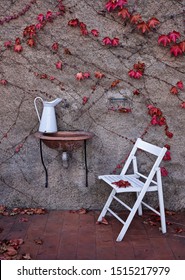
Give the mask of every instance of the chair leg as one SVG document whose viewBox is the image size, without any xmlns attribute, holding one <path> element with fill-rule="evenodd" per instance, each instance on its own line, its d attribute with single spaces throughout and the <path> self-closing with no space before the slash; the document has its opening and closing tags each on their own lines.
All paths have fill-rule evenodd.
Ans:
<svg viewBox="0 0 185 280">
<path fill-rule="evenodd" d="M 146 192 L 146 188 L 143 188 L 141 192 L 140 192 L 136 201 L 129 215 L 128 216 L 126 221 L 125 222 L 125 223 L 122 228 L 116 240 L 117 242 L 122 241 L 123 238 L 130 225 L 131 221 L 132 223 L 133 218 L 135 215 L 137 211 L 140 206 Z"/>
<path fill-rule="evenodd" d="M 142 208 L 142 204 L 141 202 L 138 208 L 138 215 L 141 216 L 142 216 L 143 213 Z M 136 195 L 137 195 L 137 199 L 139 195 L 138 191 Z"/>
<path fill-rule="evenodd" d="M 110 205 L 112 203 L 113 197 L 116 193 L 117 192 L 113 189 L 108 198 L 106 203 L 101 212 L 98 218 L 98 221 L 102 221 L 102 218 L 105 217 L 106 213 L 107 213 L 107 209 Z"/>
<path fill-rule="evenodd" d="M 157 172 L 158 188 L 158 195 L 159 203 L 160 213 L 161 223 L 161 227 L 162 233 L 166 233 L 167 232 L 166 227 L 166 223 L 165 212 L 164 205 L 163 192 L 162 187 L 161 174 L 159 174 L 160 170 Z"/>
</svg>

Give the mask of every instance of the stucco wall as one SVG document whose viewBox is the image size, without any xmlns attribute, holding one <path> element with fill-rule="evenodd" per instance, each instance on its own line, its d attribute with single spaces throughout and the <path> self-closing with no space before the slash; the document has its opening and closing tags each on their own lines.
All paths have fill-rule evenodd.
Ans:
<svg viewBox="0 0 185 280">
<path fill-rule="evenodd" d="M 178 89 L 178 94 L 170 93 L 171 88 L 181 81 L 185 84 L 185 65 L 184 54 L 178 55 L 170 54 L 170 46 L 158 45 L 158 39 L 161 34 L 168 34 L 175 30 L 181 35 L 177 42 L 184 41 L 184 1 L 158 0 L 138 1 L 130 0 L 126 6 L 131 14 L 139 13 L 145 22 L 154 17 L 158 19 L 160 23 L 149 31 L 143 32 L 137 28 L 136 24 L 131 24 L 130 19 L 125 20 L 118 14 L 119 8 L 109 12 L 104 8 L 107 1 L 76 0 L 59 2 L 65 6 L 65 13 L 60 15 L 56 0 L 34 1 L 24 0 L 20 1 L 0 0 L 0 7 L 0 81 L 0 118 L 1 122 L 0 135 L 0 203 L 11 207 L 40 206 L 51 209 L 77 209 L 82 207 L 97 209 L 101 208 L 109 192 L 109 188 L 97 179 L 98 175 L 112 172 L 116 169 L 119 174 L 119 164 L 124 161 L 134 142 L 138 137 L 161 146 L 166 144 L 170 145 L 171 160 L 165 161 L 161 164 L 168 172 L 168 176 L 163 177 L 165 208 L 176 210 L 183 209 L 185 204 L 185 174 L 184 170 L 185 154 L 184 137 L 185 110 L 181 105 L 185 99 L 184 89 Z M 48 169 L 49 181 L 48 189 L 44 187 L 45 175 L 40 159 L 39 142 L 34 135 L 39 125 L 33 102 L 37 95 L 48 101 L 60 97 L 66 100 L 66 104 L 61 103 L 56 107 L 58 130 L 82 130 L 94 132 L 95 136 L 87 142 L 87 154 L 89 187 L 85 186 L 84 152 L 82 148 L 70 153 L 69 167 L 65 169 L 62 165 L 61 152 L 43 146 L 43 154 L 45 163 Z M 130 113 L 120 113 L 109 110 L 109 97 L 125 97 L 130 101 L 125 105 L 131 109 Z M 26 42 L 28 38 L 23 36 L 23 31 L 28 26 L 40 23 L 37 18 L 39 14 L 43 14 L 45 21 L 40 24 L 44 26 L 36 30 L 36 34 L 33 38 L 36 44 L 32 47 L 28 46 Z M 151 119 L 147 108 L 149 104 L 159 108 L 166 120 L 166 125 L 150 125 Z M 145 64 L 144 75 L 139 79 L 130 78 L 128 73 L 138 61 Z M 68 24 L 69 20 L 76 19 L 85 24 L 89 35 L 82 35 L 80 26 L 73 27 Z M 119 38 L 119 44 L 115 46 L 104 45 L 103 41 L 104 37 Z M 16 52 L 14 48 L 16 38 L 20 38 L 22 51 Z M 89 78 L 78 80 L 75 75 L 80 72 L 90 74 Z M 94 36 L 90 33 L 94 28 L 99 32 L 99 36 Z M 52 20 L 45 18 L 48 11 L 52 11 Z M 104 75 L 101 79 L 94 76 L 96 71 Z M 52 44 L 58 42 L 58 50 L 52 50 Z M 55 64 L 62 61 L 62 69 L 57 69 Z M 150 163 L 150 158 L 146 157 L 145 170 Z M 88 101 L 83 105 L 83 97 L 88 97 Z M 173 137 L 167 135 L 166 131 L 173 132 Z M 155 204 L 156 199 L 150 196 L 150 200 Z M 132 94 L 136 90 L 140 91 L 138 95 Z M 127 196 L 128 200 L 132 200 L 132 196 Z M 111 84 L 119 79 L 118 83 Z M 11 16 L 16 15 L 16 19 Z"/>
</svg>

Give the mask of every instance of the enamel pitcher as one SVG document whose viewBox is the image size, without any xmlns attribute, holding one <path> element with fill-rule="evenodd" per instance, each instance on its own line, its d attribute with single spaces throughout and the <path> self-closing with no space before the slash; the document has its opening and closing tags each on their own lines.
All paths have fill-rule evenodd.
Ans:
<svg viewBox="0 0 185 280">
<path fill-rule="evenodd" d="M 48 133 L 53 133 L 57 132 L 57 126 L 55 110 L 55 106 L 61 102 L 63 100 L 60 98 L 58 98 L 52 101 L 48 102 L 49 101 L 45 101 L 40 97 L 36 97 L 34 100 L 34 104 L 35 108 L 40 124 L 39 128 L 39 132 Z M 39 98 L 42 102 L 43 106 L 42 116 L 40 117 L 37 106 L 36 102 Z"/>
</svg>

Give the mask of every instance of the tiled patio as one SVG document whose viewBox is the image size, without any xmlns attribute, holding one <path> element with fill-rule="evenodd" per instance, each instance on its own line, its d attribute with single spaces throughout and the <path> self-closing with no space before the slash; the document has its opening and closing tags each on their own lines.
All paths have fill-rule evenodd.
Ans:
<svg viewBox="0 0 185 280">
<path fill-rule="evenodd" d="M 172 213 L 168 211 L 167 218 L 167 234 L 162 234 L 159 230 L 159 223 L 153 215 L 148 212 L 142 218 L 136 215 L 125 237 L 122 242 L 115 242 L 116 238 L 121 228 L 121 224 L 111 216 L 107 217 L 108 225 L 100 224 L 95 224 L 99 213 L 98 211 L 90 211 L 81 215 L 79 211 L 49 211 L 45 214 L 35 214 L 31 215 L 21 214 L 16 215 L 0 216 L 0 240 L 7 240 L 21 238 L 24 242 L 17 251 L 20 255 L 29 254 L 33 260 L 67 260 L 72 259 L 85 260 L 120 259 L 135 260 L 148 259 L 150 260 L 155 259 L 159 260 L 170 259 L 185 259 L 185 212 Z"/>
</svg>

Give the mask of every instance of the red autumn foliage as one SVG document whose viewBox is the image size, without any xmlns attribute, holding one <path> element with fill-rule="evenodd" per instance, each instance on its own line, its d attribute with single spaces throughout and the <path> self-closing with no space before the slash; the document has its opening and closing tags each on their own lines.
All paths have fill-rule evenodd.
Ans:
<svg viewBox="0 0 185 280">
<path fill-rule="evenodd" d="M 36 29 L 35 25 L 29 25 L 31 26 L 27 26 L 23 31 L 23 36 L 26 37 L 32 38 L 32 37 L 36 36 Z"/>
<path fill-rule="evenodd" d="M 141 92 L 137 89 L 133 91 L 134 96 L 135 95 L 139 95 L 140 93 Z"/>
<path fill-rule="evenodd" d="M 112 45 L 112 40 L 108 37 L 104 37 L 106 38 L 102 38 L 104 39 L 102 40 L 105 45 Z"/>
<path fill-rule="evenodd" d="M 173 31 L 169 33 L 168 36 L 171 42 L 176 42 L 178 38 L 179 39 L 181 36 L 181 34 L 180 33 L 176 31 Z"/>
<path fill-rule="evenodd" d="M 117 46 L 119 43 L 119 38 L 116 38 L 116 37 L 112 39 L 112 46 Z"/>
<path fill-rule="evenodd" d="M 91 32 L 92 35 L 96 37 L 100 36 L 99 35 L 99 31 L 95 29 L 92 29 Z"/>
<path fill-rule="evenodd" d="M 57 51 L 58 51 L 59 45 L 57 42 L 54 42 L 52 46 L 52 50 Z"/>
<path fill-rule="evenodd" d="M 49 21 L 51 21 L 53 19 L 53 15 L 52 11 L 47 11 L 46 15 L 46 19 Z"/>
<path fill-rule="evenodd" d="M 128 74 L 131 78 L 140 79 L 143 75 L 145 68 L 145 64 L 141 62 L 139 62 L 135 64 L 134 63 L 133 68 L 135 69 L 129 70 Z"/>
<path fill-rule="evenodd" d="M 94 74 L 96 78 L 101 79 L 106 76 L 105 75 L 105 74 L 102 73 L 98 71 L 97 70 Z"/>
<path fill-rule="evenodd" d="M 110 223 L 106 220 L 105 216 L 104 218 L 103 216 L 101 221 L 97 221 L 96 223 L 97 225 L 101 224 L 108 225 Z"/>
<path fill-rule="evenodd" d="M 120 113 L 127 113 L 131 112 L 131 108 L 120 107 L 120 109 L 119 107 L 117 111 Z"/>
<path fill-rule="evenodd" d="M 161 175 L 164 177 L 168 176 L 168 172 L 165 167 L 160 167 Z"/>
<path fill-rule="evenodd" d="M 23 50 L 23 47 L 22 47 L 20 38 L 19 37 L 15 39 L 14 51 L 19 53 L 20 52 Z"/>
<path fill-rule="evenodd" d="M 171 132 L 167 129 L 166 129 L 165 133 L 168 138 L 172 138 L 173 137 L 173 133 Z"/>
<path fill-rule="evenodd" d="M 167 150 L 164 157 L 163 158 L 164 161 L 170 161 L 171 159 L 171 154 L 169 150 Z"/>
<path fill-rule="evenodd" d="M 117 187 L 121 188 L 125 188 L 130 186 L 130 183 L 128 181 L 120 180 L 116 182 L 112 182 L 113 185 L 114 183 Z"/>
<path fill-rule="evenodd" d="M 182 51 L 179 45 L 180 44 L 175 44 L 177 45 L 173 45 L 170 49 L 170 53 L 174 55 L 175 56 L 181 55 L 182 53 Z"/>
<path fill-rule="evenodd" d="M 183 41 L 179 43 L 179 47 L 181 48 L 182 52 L 185 52 L 185 41 Z"/>
<path fill-rule="evenodd" d="M 118 12 L 118 16 L 122 16 L 123 19 L 130 18 L 130 14 L 127 8 L 123 8 Z"/>
<path fill-rule="evenodd" d="M 142 31 L 142 33 L 149 32 L 150 31 L 150 27 L 149 27 L 148 23 L 147 23 L 144 21 L 141 22 L 137 24 L 137 29 Z"/>
<path fill-rule="evenodd" d="M 78 72 L 76 75 L 76 79 L 79 80 L 85 79 L 84 78 L 83 73 L 82 72 Z"/>
<path fill-rule="evenodd" d="M 179 89 L 183 89 L 184 87 L 183 82 L 182 81 L 178 81 L 176 84 Z"/>
<path fill-rule="evenodd" d="M 88 101 L 89 98 L 85 96 L 84 96 L 82 100 L 82 104 L 85 105 Z"/>
<path fill-rule="evenodd" d="M 43 14 L 39 14 L 37 17 L 37 20 L 42 23 L 44 20 L 44 15 Z"/>
<path fill-rule="evenodd" d="M 179 94 L 178 93 L 178 88 L 176 86 L 172 86 L 171 90 L 170 88 L 170 93 L 174 94 L 175 95 Z"/>
<path fill-rule="evenodd" d="M 12 41 L 6 41 L 5 43 L 4 41 L 4 45 L 7 49 L 8 48 L 12 46 Z"/>
<path fill-rule="evenodd" d="M 27 45 L 31 47 L 35 46 L 35 40 L 33 38 L 29 38 L 27 41 Z"/>
<path fill-rule="evenodd" d="M 127 0 L 109 0 L 106 4 L 105 6 L 109 13 L 111 10 L 115 10 L 117 7 L 122 8 L 126 3 L 127 5 Z"/>
<path fill-rule="evenodd" d="M 159 24 L 160 24 L 160 21 L 156 18 L 154 17 L 150 19 L 147 21 L 148 26 L 151 28 L 151 27 L 154 28 Z"/>
<path fill-rule="evenodd" d="M 117 86 L 120 82 L 120 80 L 114 80 L 111 85 L 111 88 L 113 88 Z"/>
<path fill-rule="evenodd" d="M 80 21 L 76 18 L 77 19 L 73 19 L 69 21 L 68 20 L 68 25 L 74 27 L 78 26 L 79 22 Z"/>
<path fill-rule="evenodd" d="M 6 81 L 8 80 L 2 79 L 0 81 L 1 86 L 2 85 L 7 85 L 8 82 Z"/>
<path fill-rule="evenodd" d="M 181 108 L 185 109 L 185 102 L 183 102 L 180 104 Z"/>
<path fill-rule="evenodd" d="M 169 37 L 168 36 L 168 35 L 163 34 L 159 36 L 158 39 L 158 43 L 161 44 L 166 47 L 169 43 L 170 44 L 171 41 Z"/>
<path fill-rule="evenodd" d="M 81 72 L 78 72 L 76 75 L 76 79 L 79 80 L 81 80 L 86 79 L 90 77 L 90 73 L 88 72 L 83 72 L 85 73 Z"/>
<path fill-rule="evenodd" d="M 56 64 L 56 68 L 61 70 L 62 68 L 62 62 L 60 61 L 59 60 Z"/>
<path fill-rule="evenodd" d="M 138 24 L 136 23 L 142 22 L 142 18 L 140 14 L 133 14 L 132 16 L 131 14 L 130 22 L 134 24 Z"/>
</svg>

